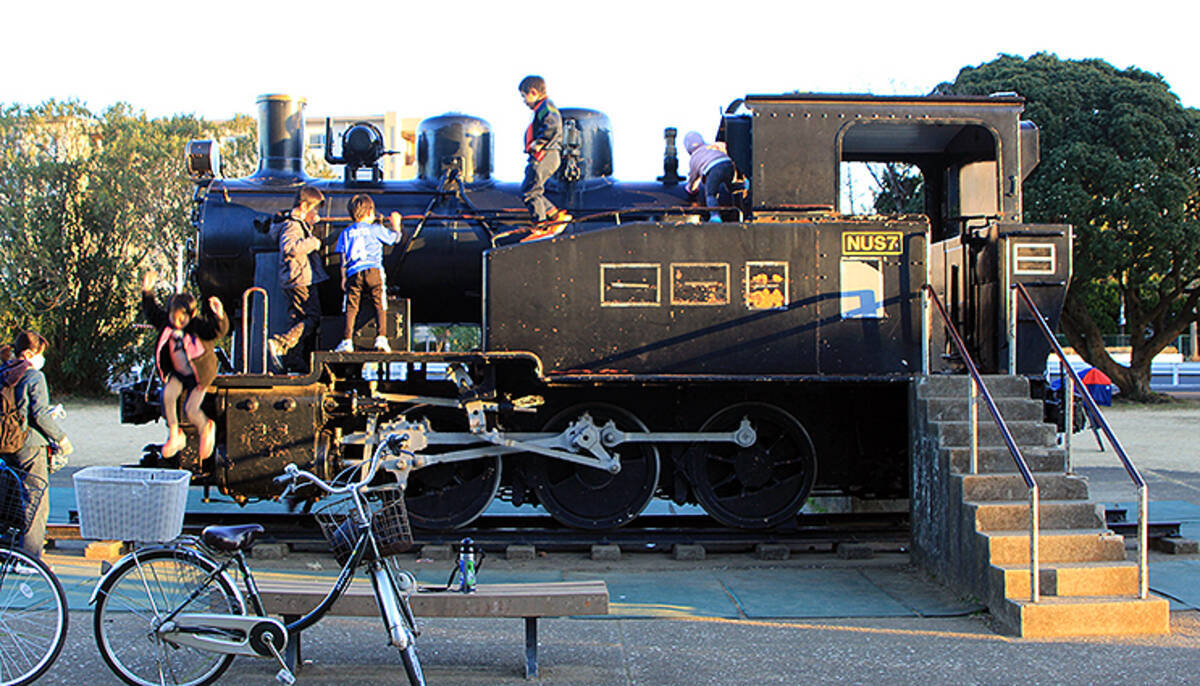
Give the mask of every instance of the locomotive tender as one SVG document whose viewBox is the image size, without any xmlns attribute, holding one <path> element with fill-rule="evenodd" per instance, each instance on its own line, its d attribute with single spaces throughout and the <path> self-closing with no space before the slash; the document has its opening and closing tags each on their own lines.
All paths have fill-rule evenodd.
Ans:
<svg viewBox="0 0 1200 686">
<path fill-rule="evenodd" d="M 1070 228 L 1022 223 L 1021 185 L 1038 161 L 1037 128 L 1020 120 L 1024 101 L 1013 93 L 986 97 L 900 97 L 788 94 L 748 96 L 730 106 L 717 127 L 740 173 L 734 203 L 717 223 L 687 196 L 677 172 L 673 129 L 668 129 L 663 176 L 652 182 L 626 183 L 612 179 L 611 126 L 597 110 L 565 108 L 564 164 L 547 188 L 552 200 L 577 218 L 561 236 L 515 243 L 502 237 L 528 220 L 518 186 L 491 177 L 492 135 L 485 121 L 460 114 L 423 120 L 418 132 L 418 179 L 386 182 L 378 170 L 383 140 L 369 123 L 346 130 L 338 157 L 326 141 L 326 159 L 346 164 L 343 180 L 313 180 L 303 172 L 304 101 L 276 94 L 259 98 L 260 166 L 248 179 L 220 179 L 212 142 L 192 142 L 187 153 L 196 185 L 194 281 L 204 295 L 218 295 L 235 314 L 238 373 L 221 375 L 209 400 L 219 426 L 217 455 L 201 464 L 192 446 L 179 459 L 202 482 L 240 499 L 278 495 L 272 479 L 289 461 L 328 477 L 355 461 L 385 433 L 404 432 L 420 466 L 408 478 L 407 505 L 415 526 L 446 531 L 472 522 L 498 495 L 516 504 L 539 503 L 565 526 L 602 530 L 629 523 L 657 496 L 700 506 L 729 527 L 764 528 L 789 523 L 812 493 L 880 499 L 908 497 L 908 385 L 928 361 L 932 372 L 956 370 L 941 327 L 922 305 L 921 287 L 933 283 L 984 372 L 1007 371 L 1008 284 L 1021 280 L 1056 321 L 1070 272 Z M 287 324 L 276 279 L 277 249 L 262 227 L 307 182 L 326 193 L 323 258 L 331 275 L 339 269 L 335 245 L 351 194 L 369 193 L 382 216 L 396 210 L 406 217 L 403 239 L 384 255 L 396 352 L 327 353 L 342 327 L 337 279 L 322 285 L 324 344 L 311 354 L 307 371 L 269 375 L 259 363 L 264 320 L 273 332 Z M 924 179 L 924 215 L 844 216 L 836 212 L 843 163 L 900 162 L 918 167 Z M 472 352 L 412 352 L 411 323 L 477 323 L 482 347 Z M 1017 373 L 1041 374 L 1047 350 L 1031 335 L 1018 337 Z M 266 290 L 268 306 L 244 296 L 252 286 Z M 133 403 L 125 404 L 123 419 L 138 421 Z"/>
</svg>

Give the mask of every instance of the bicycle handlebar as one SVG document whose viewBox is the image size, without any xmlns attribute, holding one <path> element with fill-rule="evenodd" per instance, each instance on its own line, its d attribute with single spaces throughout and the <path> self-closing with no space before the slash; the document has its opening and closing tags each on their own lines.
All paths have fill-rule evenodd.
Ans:
<svg viewBox="0 0 1200 686">
<path fill-rule="evenodd" d="M 287 484 L 289 489 L 293 488 L 297 479 L 302 477 L 330 495 L 342 494 L 357 490 L 368 484 L 374 479 L 381 462 L 381 456 L 385 450 L 392 453 L 399 453 L 408 439 L 408 434 L 392 434 L 378 444 L 372 455 L 369 468 L 366 475 L 358 480 L 350 482 L 343 486 L 334 486 L 328 482 L 309 471 L 300 469 L 293 462 L 285 466 L 284 473 L 274 478 L 274 482 L 279 485 Z"/>
</svg>

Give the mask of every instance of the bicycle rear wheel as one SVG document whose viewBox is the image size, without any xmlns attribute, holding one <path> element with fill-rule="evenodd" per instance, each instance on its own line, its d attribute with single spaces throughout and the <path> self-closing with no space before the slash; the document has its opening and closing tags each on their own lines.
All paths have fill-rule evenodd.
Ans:
<svg viewBox="0 0 1200 686">
<path fill-rule="evenodd" d="M 155 686 L 161 684 L 196 686 L 212 683 L 227 669 L 234 656 L 206 651 L 173 643 L 156 631 L 161 618 L 180 608 L 189 613 L 245 614 L 240 596 L 224 573 L 204 585 L 219 564 L 191 550 L 165 548 L 140 552 L 121 563 L 105 577 L 97 595 L 94 613 L 94 635 L 101 654 L 108 666 L 124 681 L 135 686 Z M 198 591 L 198 595 L 189 602 L 191 595 Z"/>
<path fill-rule="evenodd" d="M 66 638 L 68 619 L 66 598 L 61 584 L 46 564 L 17 549 L 0 549 L 0 683 L 4 686 L 30 684 L 46 672 L 60 653 Z"/>
</svg>

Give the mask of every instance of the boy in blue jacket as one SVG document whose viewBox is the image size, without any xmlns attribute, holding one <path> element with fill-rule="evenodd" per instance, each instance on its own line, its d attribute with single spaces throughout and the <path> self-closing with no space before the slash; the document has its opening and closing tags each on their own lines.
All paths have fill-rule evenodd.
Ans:
<svg viewBox="0 0 1200 686">
<path fill-rule="evenodd" d="M 542 238 L 560 233 L 572 219 L 571 215 L 556 207 L 544 194 L 545 183 L 558 169 L 561 159 L 563 125 L 559 110 L 547 96 L 545 80 L 539 76 L 531 75 L 524 78 L 519 85 L 519 90 L 525 103 L 533 112 L 533 119 L 525 133 L 525 149 L 528 159 L 522 190 L 524 203 L 529 209 L 535 224 L 533 233 L 529 238 Z"/>
<path fill-rule="evenodd" d="M 342 256 L 342 288 L 346 295 L 344 336 L 334 352 L 350 352 L 354 351 L 353 334 L 361 297 L 365 292 L 374 304 L 377 318 L 377 336 L 373 346 L 378 351 L 391 352 L 387 337 L 386 302 L 386 283 L 382 261 L 382 245 L 394 245 L 401 234 L 401 214 L 392 211 L 390 218 L 391 230 L 378 223 L 373 200 L 365 194 L 355 194 L 348 203 L 348 211 L 354 223 L 343 230 L 338 240 L 337 249 Z"/>
</svg>

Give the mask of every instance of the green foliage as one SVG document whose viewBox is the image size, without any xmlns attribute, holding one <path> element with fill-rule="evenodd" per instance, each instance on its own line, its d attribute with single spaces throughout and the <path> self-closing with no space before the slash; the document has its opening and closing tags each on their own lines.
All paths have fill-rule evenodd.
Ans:
<svg viewBox="0 0 1200 686">
<path fill-rule="evenodd" d="M 124 103 L 96 115 L 78 103 L 52 101 L 36 106 L 9 105 L 0 110 L 0 340 L 9 341 L 22 329 L 38 329 L 52 345 L 47 371 L 56 390 L 85 394 L 102 393 L 109 378 L 126 370 L 136 357 L 141 330 L 133 328 L 137 311 L 137 274 L 143 267 L 172 265 L 178 248 L 194 231 L 189 221 L 192 185 L 180 161 L 187 139 L 228 137 L 234 153 L 226 163 L 238 169 L 255 149 L 253 120 L 243 116 L 225 125 L 213 125 L 187 114 L 153 120 Z"/>
<path fill-rule="evenodd" d="M 868 168 L 878 188 L 874 201 L 875 211 L 880 214 L 924 214 L 926 210 L 924 196 L 924 181 L 919 170 L 915 166 L 889 162 L 875 165 L 869 165 Z"/>
<path fill-rule="evenodd" d="M 1149 393 L 1149 361 L 1196 318 L 1200 272 L 1200 225 L 1197 208 L 1200 173 L 1200 111 L 1182 106 L 1162 77 L 1133 67 L 1121 71 L 1099 59 L 1068 61 L 1043 52 L 1027 59 L 1007 54 L 981 66 L 964 68 L 952 84 L 941 84 L 935 92 L 976 95 L 1012 90 L 1027 98 L 1025 117 L 1041 128 L 1041 163 L 1024 185 L 1025 221 L 1044 223 L 1071 223 L 1075 230 L 1074 274 L 1064 311 L 1063 331 L 1083 357 L 1113 377 L 1127 396 L 1142 397 Z M 1112 330 L 1122 296 L 1133 349 L 1130 369 L 1115 365 L 1104 350 L 1101 335 Z"/>
<path fill-rule="evenodd" d="M 435 339 L 435 350 L 439 352 L 480 350 L 481 346 L 481 329 L 477 326 L 434 326 L 429 327 L 429 332 Z"/>
</svg>

